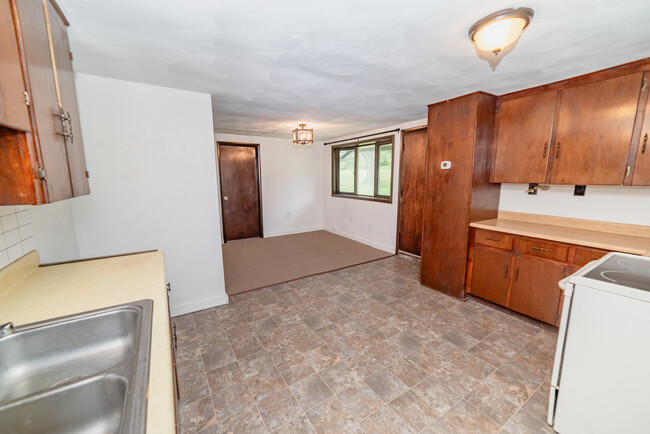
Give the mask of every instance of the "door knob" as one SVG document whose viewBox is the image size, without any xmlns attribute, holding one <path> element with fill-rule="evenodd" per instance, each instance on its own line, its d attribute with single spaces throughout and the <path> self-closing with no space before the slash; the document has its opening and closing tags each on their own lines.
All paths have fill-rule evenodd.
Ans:
<svg viewBox="0 0 650 434">
<path fill-rule="evenodd" d="M 224 200 L 226 201 L 229 200 L 227 196 L 224 196 Z"/>
</svg>

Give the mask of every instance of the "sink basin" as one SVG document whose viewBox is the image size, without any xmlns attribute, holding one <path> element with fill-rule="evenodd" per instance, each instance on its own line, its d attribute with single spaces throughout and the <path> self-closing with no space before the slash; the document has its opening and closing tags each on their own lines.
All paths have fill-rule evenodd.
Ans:
<svg viewBox="0 0 650 434">
<path fill-rule="evenodd" d="M 82 313 L 17 327 L 12 334 L 0 338 L 0 432 L 50 433 L 55 432 L 107 432 L 124 433 L 144 431 L 151 337 L 152 300 L 142 300 L 137 302 Z"/>
<path fill-rule="evenodd" d="M 126 396 L 127 382 L 123 377 L 105 375 L 99 377 L 87 379 L 58 388 L 9 405 L 0 409 L 0 432 L 29 434 L 36 433 L 119 433 Z"/>
</svg>

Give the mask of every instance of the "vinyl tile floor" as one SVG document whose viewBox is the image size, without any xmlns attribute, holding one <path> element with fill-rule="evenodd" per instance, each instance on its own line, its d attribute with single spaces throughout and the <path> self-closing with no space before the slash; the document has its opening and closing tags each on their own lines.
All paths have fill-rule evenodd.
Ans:
<svg viewBox="0 0 650 434">
<path fill-rule="evenodd" d="M 381 433 L 553 433 L 545 422 L 551 370 L 557 334 L 552 330 L 473 300 L 460 302 L 418 284 L 419 261 L 397 256 L 373 262 L 233 296 L 229 304 L 173 318 L 179 342 L 176 357 L 180 391 L 179 416 L 182 433 Z"/>
</svg>

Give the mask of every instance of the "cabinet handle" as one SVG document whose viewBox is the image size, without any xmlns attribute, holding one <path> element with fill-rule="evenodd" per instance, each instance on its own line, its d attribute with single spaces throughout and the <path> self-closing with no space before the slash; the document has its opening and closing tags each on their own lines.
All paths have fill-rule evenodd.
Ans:
<svg viewBox="0 0 650 434">
<path fill-rule="evenodd" d="M 494 241 L 496 242 L 500 242 L 501 240 L 497 238 L 490 237 L 486 237 L 486 240 Z"/>
<path fill-rule="evenodd" d="M 544 159 L 547 155 L 548 143 L 546 142 L 544 144 L 543 153 L 543 157 Z"/>
<path fill-rule="evenodd" d="M 507 278 L 508 274 L 508 268 L 509 268 L 507 264 L 504 268 L 504 278 Z"/>
<path fill-rule="evenodd" d="M 560 142 L 557 142 L 556 146 L 556 150 L 555 157 L 556 159 L 559 158 L 560 152 Z"/>
<path fill-rule="evenodd" d="M 552 252 L 552 250 L 550 249 L 543 248 L 535 246 L 533 246 L 532 249 L 546 252 Z"/>
<path fill-rule="evenodd" d="M 520 267 L 517 267 L 515 273 L 514 280 L 516 281 L 518 280 L 519 268 Z"/>
<path fill-rule="evenodd" d="M 67 121 L 69 126 L 68 135 L 68 136 L 70 140 L 70 144 L 72 144 L 74 139 L 72 124 L 72 120 L 71 117 L 70 112 L 67 112 Z"/>
<path fill-rule="evenodd" d="M 647 133 L 644 135 L 642 149 L 641 153 L 644 154 L 645 154 L 648 141 L 648 133 Z"/>
</svg>

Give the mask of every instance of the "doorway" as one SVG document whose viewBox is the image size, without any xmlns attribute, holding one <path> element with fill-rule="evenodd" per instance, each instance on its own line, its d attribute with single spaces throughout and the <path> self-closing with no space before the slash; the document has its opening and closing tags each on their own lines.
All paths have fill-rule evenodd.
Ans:
<svg viewBox="0 0 650 434">
<path fill-rule="evenodd" d="M 248 144 L 224 142 L 217 142 L 217 147 L 220 181 L 222 219 L 224 242 L 246 238 L 263 237 L 261 187 L 261 176 L 259 160 L 259 144 Z"/>
<path fill-rule="evenodd" d="M 425 181 L 425 172 L 427 148 L 427 127 L 423 126 L 402 131 L 402 150 L 400 158 L 399 199 L 399 204 L 397 236 L 397 253 L 402 252 L 417 256 L 421 256 L 424 193 Z"/>
</svg>

